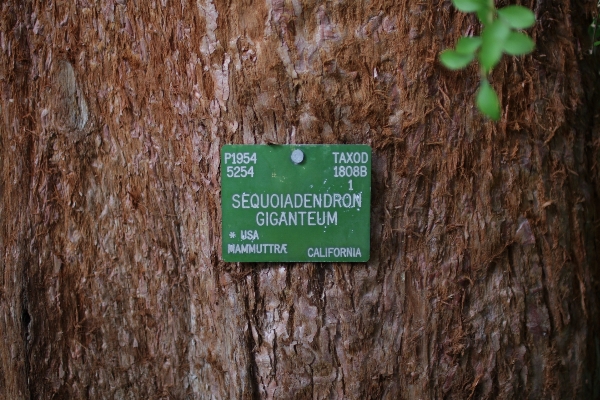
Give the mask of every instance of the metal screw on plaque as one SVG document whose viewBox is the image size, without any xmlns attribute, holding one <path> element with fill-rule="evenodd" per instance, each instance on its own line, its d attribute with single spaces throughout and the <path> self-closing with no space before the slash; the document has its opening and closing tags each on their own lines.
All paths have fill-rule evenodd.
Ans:
<svg viewBox="0 0 600 400">
<path fill-rule="evenodd" d="M 299 149 L 297 149 L 292 152 L 291 157 L 292 162 L 296 164 L 301 164 L 304 159 L 304 153 Z"/>
</svg>

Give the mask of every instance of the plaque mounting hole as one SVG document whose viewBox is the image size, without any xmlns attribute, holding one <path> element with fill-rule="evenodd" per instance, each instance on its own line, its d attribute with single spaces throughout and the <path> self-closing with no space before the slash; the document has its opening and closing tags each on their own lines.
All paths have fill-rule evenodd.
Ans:
<svg viewBox="0 0 600 400">
<path fill-rule="evenodd" d="M 291 155 L 291 159 L 294 164 L 301 164 L 304 159 L 304 154 L 301 149 L 297 149 L 293 151 Z"/>
</svg>

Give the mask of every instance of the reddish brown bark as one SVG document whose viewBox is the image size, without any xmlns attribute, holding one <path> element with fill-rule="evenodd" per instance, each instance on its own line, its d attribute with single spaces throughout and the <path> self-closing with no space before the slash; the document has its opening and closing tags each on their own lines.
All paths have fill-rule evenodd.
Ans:
<svg viewBox="0 0 600 400">
<path fill-rule="evenodd" d="M 535 54 L 521 58 L 506 57 L 491 77 L 504 105 L 502 121 L 495 125 L 483 119 L 473 107 L 478 71 L 448 72 L 436 58 L 462 34 L 479 30 L 475 19 L 455 11 L 449 2 L 317 2 L 305 0 L 229 1 L 9 1 L 0 4 L 0 106 L 0 332 L 0 398 L 473 398 L 600 398 L 599 273 L 599 153 L 597 56 L 588 54 L 591 43 L 585 32 L 596 6 L 595 1 L 526 1 L 539 19 L 531 32 L 537 43 Z M 367 143 L 373 147 L 372 258 L 368 264 L 228 264 L 220 261 L 219 150 L 224 143 Z"/>
</svg>

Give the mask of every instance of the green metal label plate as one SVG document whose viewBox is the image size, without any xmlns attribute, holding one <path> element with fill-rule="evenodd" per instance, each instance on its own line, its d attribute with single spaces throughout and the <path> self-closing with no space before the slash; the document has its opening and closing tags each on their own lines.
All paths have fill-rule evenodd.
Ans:
<svg viewBox="0 0 600 400">
<path fill-rule="evenodd" d="M 221 150 L 222 214 L 222 256 L 224 261 L 233 262 L 366 262 L 370 256 L 371 149 L 368 145 L 225 145 Z"/>
</svg>

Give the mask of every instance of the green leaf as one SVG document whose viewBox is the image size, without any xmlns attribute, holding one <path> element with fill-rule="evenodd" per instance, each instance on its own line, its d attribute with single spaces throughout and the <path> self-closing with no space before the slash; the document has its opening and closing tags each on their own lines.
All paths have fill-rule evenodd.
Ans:
<svg viewBox="0 0 600 400">
<path fill-rule="evenodd" d="M 533 51 L 535 44 L 533 40 L 530 37 L 523 33 L 517 32 L 511 32 L 506 40 L 504 44 L 504 52 L 511 55 L 520 55 L 527 54 Z"/>
<path fill-rule="evenodd" d="M 599 22 L 597 16 L 588 27 L 588 33 L 590 37 L 594 40 L 598 39 L 600 36 L 600 26 L 598 26 Z"/>
<path fill-rule="evenodd" d="M 482 23 L 484 26 L 492 22 L 494 14 L 493 11 L 488 8 L 484 8 L 479 10 L 476 12 L 478 18 Z"/>
<path fill-rule="evenodd" d="M 496 93 L 490 84 L 486 81 L 482 81 L 481 85 L 476 98 L 476 104 L 479 110 L 484 114 L 494 121 L 498 121 L 500 118 L 500 105 L 498 97 Z"/>
<path fill-rule="evenodd" d="M 595 43 L 594 41 L 594 46 L 596 46 L 600 45 L 600 41 L 596 41 Z"/>
<path fill-rule="evenodd" d="M 446 50 L 440 54 L 440 60 L 444 66 L 452 70 L 456 70 L 461 69 L 467 66 L 474 58 L 474 54 L 467 54 L 459 53 L 453 50 Z"/>
<path fill-rule="evenodd" d="M 498 63 L 502 55 L 504 44 L 510 33 L 510 28 L 501 19 L 497 19 L 485 27 L 482 33 L 482 45 L 479 54 L 479 61 L 487 73 Z"/>
<path fill-rule="evenodd" d="M 482 9 L 486 7 L 486 0 L 452 0 L 455 7 L 459 10 L 463 12 L 475 12 Z"/>
<path fill-rule="evenodd" d="M 525 7 L 516 5 L 511 5 L 498 10 L 498 15 L 505 20 L 508 25 L 513 28 L 518 29 L 525 29 L 530 27 L 535 24 L 535 14 L 529 9 Z"/>
<path fill-rule="evenodd" d="M 456 51 L 457 53 L 466 54 L 474 54 L 481 45 L 482 41 L 481 37 L 462 37 L 457 41 Z"/>
</svg>

